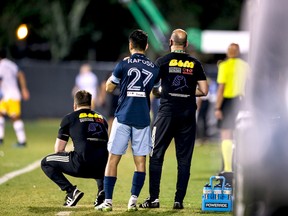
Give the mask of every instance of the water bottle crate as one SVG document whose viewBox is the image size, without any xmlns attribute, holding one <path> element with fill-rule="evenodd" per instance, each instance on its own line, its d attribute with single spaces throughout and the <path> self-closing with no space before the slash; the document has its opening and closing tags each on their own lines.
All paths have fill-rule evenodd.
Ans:
<svg viewBox="0 0 288 216">
<path fill-rule="evenodd" d="M 231 212 L 233 209 L 233 203 L 232 187 L 228 185 L 225 184 L 225 177 L 223 176 L 211 176 L 210 179 L 210 183 L 205 185 L 203 189 L 202 202 L 202 211 L 212 211 L 227 212 Z M 213 185 L 213 182 L 219 181 L 217 180 L 222 180 L 221 183 L 217 184 L 218 185 Z"/>
</svg>

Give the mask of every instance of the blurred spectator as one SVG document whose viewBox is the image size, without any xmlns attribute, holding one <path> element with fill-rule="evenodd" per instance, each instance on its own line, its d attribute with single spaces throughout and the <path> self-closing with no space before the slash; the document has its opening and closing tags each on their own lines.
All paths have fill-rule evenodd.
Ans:
<svg viewBox="0 0 288 216">
<path fill-rule="evenodd" d="M 108 94 L 107 95 L 106 88 L 106 83 L 109 78 L 111 75 L 112 74 L 108 74 L 108 76 L 101 82 L 98 100 L 97 106 L 102 106 L 107 112 L 108 123 L 109 127 L 108 132 L 110 135 L 110 132 L 113 120 L 114 120 L 114 115 L 117 107 L 120 90 L 118 86 L 116 88 L 114 91 Z"/>
<path fill-rule="evenodd" d="M 92 94 L 92 101 L 91 108 L 93 111 L 96 107 L 97 98 L 99 85 L 98 80 L 98 78 L 95 73 L 92 72 L 92 69 L 90 65 L 88 64 L 83 64 L 80 68 L 79 73 L 76 77 L 75 81 L 75 85 L 72 90 L 72 96 L 74 96 L 77 91 L 80 90 L 85 90 Z"/>
<path fill-rule="evenodd" d="M 211 79 L 212 78 L 207 77 L 207 81 L 209 85 L 209 91 L 207 95 L 208 96 L 197 97 L 197 139 L 200 143 L 198 144 L 203 144 L 209 139 L 216 135 L 217 131 L 215 129 L 213 132 L 213 126 L 217 127 L 216 126 L 216 120 L 213 112 L 211 112 L 213 109 L 216 98 L 217 85 L 216 81 Z"/>
</svg>

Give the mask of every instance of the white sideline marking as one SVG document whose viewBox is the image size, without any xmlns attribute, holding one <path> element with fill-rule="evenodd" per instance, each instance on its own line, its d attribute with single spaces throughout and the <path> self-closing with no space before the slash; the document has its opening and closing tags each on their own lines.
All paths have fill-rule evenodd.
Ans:
<svg viewBox="0 0 288 216">
<path fill-rule="evenodd" d="M 11 172 L 6 174 L 0 178 L 0 185 L 17 176 L 31 171 L 39 167 L 41 162 L 41 160 L 38 160 L 31 164 L 30 164 L 22 169 Z M 56 216 L 68 216 L 73 212 L 71 211 L 61 211 L 57 213 Z"/>
<path fill-rule="evenodd" d="M 31 171 L 35 169 L 40 166 L 40 164 L 41 160 L 37 160 L 39 161 L 35 161 L 34 163 L 30 164 L 27 166 L 19 170 L 14 171 L 6 174 L 4 176 L 0 177 L 0 184 L 2 184 L 13 178 L 17 176 Z"/>
<path fill-rule="evenodd" d="M 66 216 L 71 214 L 73 212 L 71 211 L 63 211 L 59 212 L 55 215 L 58 216 Z"/>
</svg>

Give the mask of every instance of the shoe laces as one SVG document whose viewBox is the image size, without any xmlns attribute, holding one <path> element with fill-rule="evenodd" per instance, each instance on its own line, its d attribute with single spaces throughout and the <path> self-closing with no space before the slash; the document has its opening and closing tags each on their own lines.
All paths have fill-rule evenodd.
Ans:
<svg viewBox="0 0 288 216">
<path fill-rule="evenodd" d="M 150 207 L 151 203 L 150 198 L 149 196 L 141 205 L 142 207 L 146 208 Z"/>
<path fill-rule="evenodd" d="M 66 194 L 65 200 L 67 204 L 72 201 L 74 196 L 76 195 L 77 190 L 76 188 L 73 192 L 67 193 L 67 196 Z"/>
</svg>

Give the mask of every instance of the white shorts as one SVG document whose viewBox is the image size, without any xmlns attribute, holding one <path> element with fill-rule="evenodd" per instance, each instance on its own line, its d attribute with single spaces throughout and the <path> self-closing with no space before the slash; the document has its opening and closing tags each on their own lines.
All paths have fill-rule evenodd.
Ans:
<svg viewBox="0 0 288 216">
<path fill-rule="evenodd" d="M 134 127 L 123 124 L 118 122 L 117 118 L 114 118 L 114 120 L 112 126 L 108 143 L 108 151 L 113 154 L 117 155 L 121 155 L 125 154 L 128 147 L 128 143 L 130 139 L 131 143 L 131 146 L 132 152 L 134 156 L 144 156 L 150 154 L 151 150 L 152 150 L 151 131 L 150 126 L 148 126 L 142 129 L 138 129 Z"/>
</svg>

